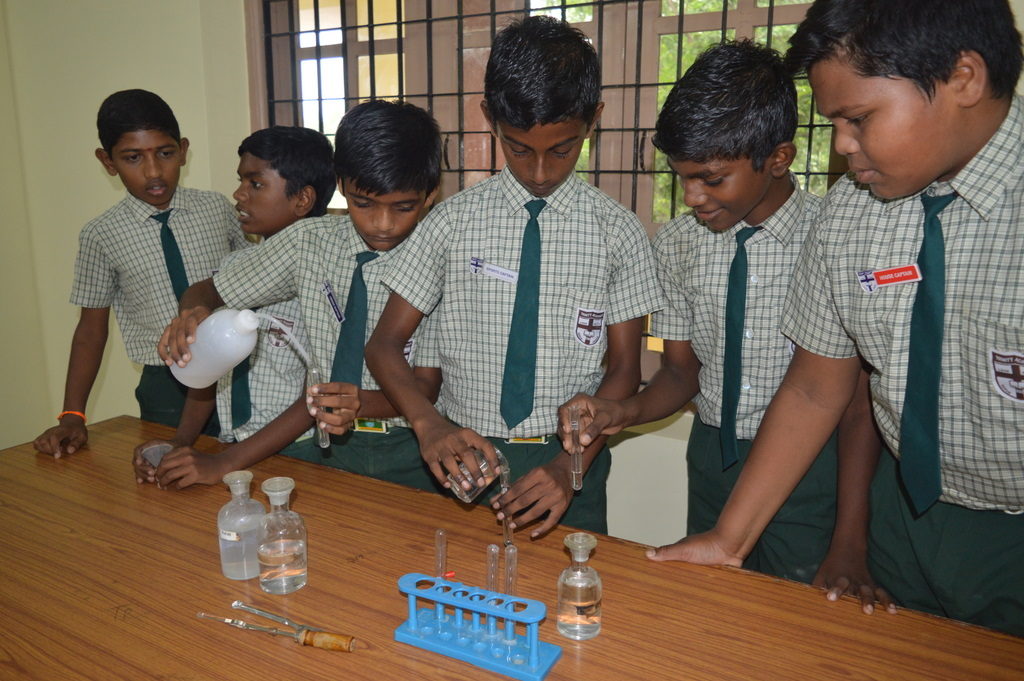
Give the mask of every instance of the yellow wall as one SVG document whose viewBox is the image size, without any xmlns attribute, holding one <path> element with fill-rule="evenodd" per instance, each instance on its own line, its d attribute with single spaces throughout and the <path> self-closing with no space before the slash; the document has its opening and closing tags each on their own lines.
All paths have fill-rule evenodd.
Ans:
<svg viewBox="0 0 1024 681">
<path fill-rule="evenodd" d="M 3 408 L 0 412 L 0 447 L 28 441 L 51 424 L 60 408 L 70 340 L 78 312 L 68 301 L 79 230 L 85 222 L 119 200 L 124 190 L 116 178 L 108 178 L 92 154 L 97 145 L 95 113 L 103 97 L 119 89 L 139 87 L 156 91 L 171 105 L 192 144 L 183 184 L 230 193 L 235 188 L 236 145 L 250 132 L 243 0 L 106 0 L 102 3 L 77 0 L 0 0 L 0 144 L 6 153 L 0 168 L 0 201 L 4 240 L 0 255 L 0 307 L 3 311 Z M 138 414 L 132 392 L 139 372 L 128 360 L 114 324 L 102 370 L 87 407 L 91 421 L 124 413 Z"/>
</svg>

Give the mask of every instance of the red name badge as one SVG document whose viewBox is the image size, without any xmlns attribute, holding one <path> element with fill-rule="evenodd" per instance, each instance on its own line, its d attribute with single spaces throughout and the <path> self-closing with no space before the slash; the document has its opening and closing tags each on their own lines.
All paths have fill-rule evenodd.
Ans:
<svg viewBox="0 0 1024 681">
<path fill-rule="evenodd" d="M 903 266 L 881 270 L 875 270 L 874 276 L 877 286 L 881 287 L 890 285 L 917 282 L 922 279 L 921 271 L 917 264 L 912 264 Z"/>
</svg>

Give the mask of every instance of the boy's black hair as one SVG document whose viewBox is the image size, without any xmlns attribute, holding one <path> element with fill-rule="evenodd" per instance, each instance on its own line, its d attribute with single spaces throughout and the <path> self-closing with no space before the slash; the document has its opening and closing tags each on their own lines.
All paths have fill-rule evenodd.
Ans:
<svg viewBox="0 0 1024 681">
<path fill-rule="evenodd" d="M 495 36 L 486 68 L 485 81 L 485 99 L 489 114 L 494 122 L 504 122 L 518 129 L 528 130 L 537 124 L 550 124 L 572 119 L 580 119 L 589 125 L 594 119 L 600 98 L 600 65 L 595 51 L 583 33 L 564 22 L 545 16 L 533 16 L 509 24 Z"/>
<path fill-rule="evenodd" d="M 1019 78 L 1022 64 L 1021 37 L 1015 26 L 1013 14 L 1007 0 L 816 0 L 791 39 L 786 64 L 795 73 L 808 72 L 815 63 L 838 56 L 849 62 L 856 72 L 865 77 L 900 77 L 913 81 L 928 98 L 934 94 L 936 83 L 949 81 L 960 53 L 975 50 L 986 61 L 993 97 L 1000 98 L 1012 96 Z"/>
<path fill-rule="evenodd" d="M 440 183 L 441 140 L 438 125 L 429 113 L 414 104 L 382 100 L 374 100 L 357 105 L 346 113 L 339 124 L 335 138 L 334 169 L 338 179 L 350 180 L 361 190 L 375 194 L 384 194 L 401 191 L 420 191 L 430 194 Z"/>
<path fill-rule="evenodd" d="M 172 110 L 164 100 L 154 93 L 140 89 L 130 89 L 113 93 L 104 100 L 99 109 L 97 117 L 97 127 L 102 148 L 109 154 L 114 146 L 123 134 L 144 130 L 156 130 L 166 134 L 177 142 L 181 141 L 181 136 L 178 123 Z"/>
<path fill-rule="evenodd" d="M 797 125 L 796 92 L 792 78 L 787 74 L 780 55 L 775 51 L 747 40 L 715 45 L 700 55 L 672 89 L 658 117 L 653 144 L 674 161 L 706 162 L 714 159 L 729 160 L 749 157 L 755 170 L 760 172 L 768 158 L 779 144 L 793 140 Z"/>
<path fill-rule="evenodd" d="M 325 214 L 327 206 L 335 190 L 335 176 L 333 166 L 333 151 L 329 141 L 322 133 L 308 128 L 283 126 L 274 126 L 256 132 L 244 139 L 238 149 L 238 156 L 248 153 L 268 163 L 286 182 L 286 196 L 293 196 L 306 186 L 312 187 L 316 194 L 316 200 L 307 217 L 318 217 Z"/>
</svg>

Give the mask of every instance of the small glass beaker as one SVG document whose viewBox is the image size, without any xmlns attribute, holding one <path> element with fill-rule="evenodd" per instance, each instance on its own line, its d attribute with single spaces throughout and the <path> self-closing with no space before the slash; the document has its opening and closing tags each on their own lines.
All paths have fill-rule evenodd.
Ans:
<svg viewBox="0 0 1024 681">
<path fill-rule="evenodd" d="M 481 451 L 474 449 L 473 453 L 480 472 L 485 481 L 482 486 L 476 485 L 476 480 L 471 474 L 465 463 L 460 460 L 459 467 L 462 478 L 470 483 L 471 488 L 467 490 L 461 485 L 461 481 L 451 474 L 447 475 L 451 486 L 451 490 L 456 497 L 466 503 L 470 503 L 492 484 L 496 479 L 501 478 L 503 487 L 507 487 L 509 472 L 507 462 L 500 450 L 495 449 L 500 468 L 498 472 L 493 471 L 489 463 Z"/>
<path fill-rule="evenodd" d="M 140 453 L 143 458 L 151 465 L 155 468 L 159 466 L 164 456 L 174 449 L 174 445 L 169 443 L 160 443 L 147 446 Z"/>
</svg>

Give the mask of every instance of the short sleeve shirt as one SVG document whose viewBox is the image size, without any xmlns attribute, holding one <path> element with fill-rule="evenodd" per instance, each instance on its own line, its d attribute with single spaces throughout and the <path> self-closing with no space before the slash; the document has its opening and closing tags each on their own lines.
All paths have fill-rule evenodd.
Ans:
<svg viewBox="0 0 1024 681">
<path fill-rule="evenodd" d="M 594 393 L 602 379 L 608 326 L 638 318 L 662 307 L 662 296 L 656 277 L 649 240 L 635 215 L 595 188 L 572 175 L 550 195 L 538 217 L 541 239 L 541 272 L 534 411 L 524 422 L 509 430 L 500 416 L 500 394 L 509 326 L 512 316 L 523 233 L 529 217 L 524 205 L 535 198 L 506 170 L 442 202 L 423 220 L 384 282 L 419 311 L 435 315 L 437 352 L 443 378 L 439 405 L 451 420 L 489 437 L 531 437 L 553 433 L 556 425 L 557 407 L 577 392 Z"/>
<path fill-rule="evenodd" d="M 748 262 L 745 319 L 743 331 L 741 387 L 736 420 L 737 437 L 748 440 L 754 437 L 767 407 L 782 381 L 793 355 L 793 344 L 781 331 L 782 312 L 799 252 L 820 203 L 820 198 L 796 188 L 781 208 L 760 225 L 750 225 L 742 221 L 725 232 L 713 232 L 691 214 L 680 216 L 662 227 L 654 239 L 654 252 L 666 298 L 665 308 L 653 316 L 652 334 L 666 340 L 689 341 L 701 365 L 699 376 L 700 391 L 694 400 L 704 423 L 718 427 L 721 417 L 725 336 L 725 311 L 730 267 L 737 248 L 736 233 L 749 226 L 763 227 L 745 242 Z"/>
<path fill-rule="evenodd" d="M 265 306 L 256 310 L 260 314 L 275 319 L 275 324 L 261 316 L 256 345 L 249 359 L 248 382 L 252 412 L 250 420 L 237 428 L 232 428 L 232 371 L 218 381 L 216 392 L 217 411 L 222 429 L 222 439 L 226 441 L 242 441 L 251 436 L 275 419 L 303 395 L 306 381 L 305 363 L 295 348 L 296 341 L 304 350 L 308 345 L 298 300 L 294 298 Z M 242 252 L 229 254 L 222 263 L 222 267 L 240 257 L 247 257 L 266 245 L 268 241 L 255 248 Z M 311 436 L 311 428 L 300 437 Z M 288 329 L 287 334 L 282 330 L 282 326 Z"/>
<path fill-rule="evenodd" d="M 261 307 L 297 297 L 309 344 L 308 350 L 312 360 L 325 380 L 329 378 L 352 276 L 356 266 L 356 255 L 369 249 L 357 232 L 348 216 L 327 215 L 298 221 L 272 238 L 251 254 L 228 263 L 214 278 L 214 283 L 222 299 L 231 307 Z M 398 254 L 407 247 L 408 240 L 363 265 L 362 271 L 367 290 L 368 309 L 366 339 L 371 335 L 391 292 L 380 283 L 394 263 Z M 418 345 L 422 331 L 418 330 L 406 347 L 406 359 L 415 367 Z M 362 390 L 381 389 L 363 363 Z M 387 420 L 394 425 L 408 426 L 404 419 L 396 417 Z"/>
<path fill-rule="evenodd" d="M 86 225 L 81 232 L 70 302 L 76 306 L 92 308 L 112 307 L 119 324 L 129 358 L 139 364 L 162 365 L 156 346 L 165 327 L 177 314 L 178 306 L 167 270 L 160 238 L 161 224 L 150 217 L 160 211 L 128 194 L 121 201 Z M 212 277 L 226 253 L 250 246 L 239 226 L 235 211 L 225 197 L 218 193 L 178 187 L 170 203 L 171 214 L 168 223 L 180 251 L 189 284 Z"/>
<path fill-rule="evenodd" d="M 933 195 L 955 191 L 959 196 L 939 214 L 945 240 L 946 294 L 942 355 L 933 359 L 934 370 L 941 371 L 939 443 L 944 501 L 975 509 L 1024 510 L 1024 212 L 1024 106 L 1017 96 L 1004 122 L 991 139 L 949 183 L 936 183 L 923 190 Z M 874 367 L 871 386 L 875 415 L 886 441 L 896 453 L 900 448 L 900 423 L 907 383 L 910 321 L 917 283 L 885 283 L 900 280 L 884 272 L 916 263 L 923 236 L 924 213 L 919 194 L 895 200 L 878 200 L 867 189 L 844 177 L 830 192 L 802 253 L 782 328 L 803 348 L 820 355 L 839 358 L 859 353 Z"/>
</svg>

